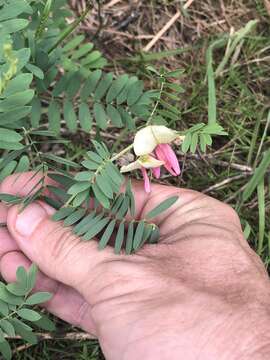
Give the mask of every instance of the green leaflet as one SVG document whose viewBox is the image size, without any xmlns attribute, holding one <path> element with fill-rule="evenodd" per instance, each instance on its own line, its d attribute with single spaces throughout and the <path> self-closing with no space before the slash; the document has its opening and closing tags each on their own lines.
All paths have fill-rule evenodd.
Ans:
<svg viewBox="0 0 270 360">
<path fill-rule="evenodd" d="M 85 103 L 81 103 L 79 107 L 79 121 L 82 129 L 87 133 L 91 131 L 92 127 L 93 119 L 91 114 L 90 113 L 88 105 Z"/>
<path fill-rule="evenodd" d="M 179 198 L 179 196 L 173 196 L 167 199 L 162 202 L 157 206 L 149 212 L 146 214 L 146 218 L 149 219 L 155 218 L 156 217 L 167 210 L 173 205 L 175 204 L 175 203 Z"/>
<path fill-rule="evenodd" d="M 117 127 L 121 128 L 123 125 L 121 115 L 117 109 L 113 106 L 110 103 L 107 107 L 107 113 L 108 117 L 111 121 L 112 124 Z"/>
<path fill-rule="evenodd" d="M 106 101 L 107 103 L 111 103 L 120 93 L 128 82 L 129 78 L 127 74 L 125 74 L 120 76 L 115 80 L 113 81 L 111 86 L 108 92 L 106 97 Z"/>
<path fill-rule="evenodd" d="M 107 116 L 104 107 L 101 103 L 95 103 L 94 106 L 94 115 L 97 125 L 103 130 L 107 128 Z"/>
<path fill-rule="evenodd" d="M 114 250 L 115 254 L 119 254 L 121 250 L 124 241 L 125 227 L 125 223 L 126 222 L 122 221 L 119 226 L 116 237 L 115 242 Z"/>
<path fill-rule="evenodd" d="M 102 236 L 99 242 L 99 250 L 100 250 L 104 249 L 107 245 L 111 237 L 114 230 L 116 224 L 116 220 L 112 220 L 107 227 Z"/>
<path fill-rule="evenodd" d="M 67 99 L 64 102 L 64 110 L 63 108 L 64 114 L 64 118 L 70 131 L 72 132 L 76 132 L 77 128 L 77 118 L 76 114 L 74 110 L 74 107 L 71 101 Z"/>
</svg>

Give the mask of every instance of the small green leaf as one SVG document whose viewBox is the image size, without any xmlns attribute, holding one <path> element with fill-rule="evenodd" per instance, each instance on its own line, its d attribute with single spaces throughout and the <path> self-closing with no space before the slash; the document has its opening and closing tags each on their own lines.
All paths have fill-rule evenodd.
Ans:
<svg viewBox="0 0 270 360">
<path fill-rule="evenodd" d="M 8 304 L 17 305 L 21 305 L 23 302 L 23 297 L 14 295 L 9 292 L 8 291 L 3 283 L 0 282 L 0 299 Z"/>
<path fill-rule="evenodd" d="M 76 114 L 74 110 L 74 107 L 71 101 L 69 100 L 65 100 L 64 103 L 64 118 L 70 131 L 72 132 L 76 132 L 77 128 L 77 119 Z"/>
<path fill-rule="evenodd" d="M 60 126 L 61 128 L 60 121 L 61 121 L 60 108 L 58 103 L 56 100 L 52 100 L 49 106 L 48 111 L 49 127 L 49 129 L 57 134 L 61 133 L 60 132 Z"/>
<path fill-rule="evenodd" d="M 83 237 L 83 240 L 88 241 L 94 238 L 100 231 L 104 229 L 104 228 L 108 223 L 110 220 L 111 219 L 107 217 L 102 219 L 93 225 L 89 231 L 87 231 Z"/>
<path fill-rule="evenodd" d="M 40 68 L 33 64 L 28 64 L 30 63 L 26 64 L 26 69 L 30 71 L 35 77 L 41 80 L 45 79 L 44 78 L 44 73 Z"/>
<path fill-rule="evenodd" d="M 104 176 L 104 172 L 103 172 L 99 174 L 98 174 L 96 178 L 96 183 L 100 189 L 108 198 L 112 199 L 113 197 L 113 192 L 112 188 L 110 184 L 110 179 L 108 179 Z"/>
<path fill-rule="evenodd" d="M 129 89 L 127 98 L 127 102 L 129 106 L 131 106 L 135 104 L 139 99 L 143 92 L 144 85 L 143 81 L 137 81 L 136 83 L 132 84 L 133 85 L 129 87 Z"/>
<path fill-rule="evenodd" d="M 115 127 L 121 128 L 123 125 L 121 117 L 121 115 L 117 109 L 113 106 L 110 104 L 108 104 L 107 107 L 107 113 L 108 117 L 111 121 L 112 125 L 117 126 Z"/>
<path fill-rule="evenodd" d="M 143 238 L 143 236 L 145 225 L 144 221 L 140 221 L 138 225 L 137 226 L 136 231 L 134 236 L 133 245 L 133 249 L 136 250 L 139 248 L 142 242 Z"/>
<path fill-rule="evenodd" d="M 33 263 L 28 271 L 28 291 L 30 292 L 35 286 L 37 277 L 38 269 L 36 265 L 34 264 Z"/>
<path fill-rule="evenodd" d="M 92 188 L 94 193 L 95 197 L 98 201 L 104 208 L 109 209 L 110 207 L 110 202 L 106 195 L 103 193 L 97 185 L 98 184 L 93 184 Z"/>
<path fill-rule="evenodd" d="M 24 138 L 21 135 L 16 132 L 17 131 L 1 128 L 0 129 L 0 137 L 1 139 L 5 139 L 5 142 L 12 143 L 14 142 L 15 143 L 20 141 Z"/>
<path fill-rule="evenodd" d="M 0 201 L 7 202 L 5 203 L 12 204 L 17 204 L 22 202 L 22 198 L 14 195 L 6 194 L 2 193 L 1 195 L 0 193 Z"/>
<path fill-rule="evenodd" d="M 93 119 L 91 113 L 90 115 L 89 106 L 85 103 L 81 103 L 79 107 L 79 119 L 81 127 L 87 133 L 91 131 L 92 127 Z"/>
<path fill-rule="evenodd" d="M 84 87 L 82 88 L 80 96 L 82 101 L 86 101 L 90 95 L 91 94 L 93 93 L 101 77 L 102 73 L 102 71 L 100 70 L 95 70 L 95 71 L 91 73 L 89 77 L 86 81 Z"/>
<path fill-rule="evenodd" d="M 178 69 L 173 71 L 168 72 L 165 74 L 163 75 L 166 77 L 179 78 L 184 72 L 184 70 L 182 69 Z"/>
<path fill-rule="evenodd" d="M 37 321 L 41 319 L 41 315 L 38 313 L 36 311 L 24 308 L 17 310 L 17 314 L 22 318 L 29 321 Z"/>
<path fill-rule="evenodd" d="M 14 337 L 15 335 L 15 331 L 13 326 L 8 320 L 2 319 L 0 321 L 0 326 L 5 333 L 9 336 Z"/>
<path fill-rule="evenodd" d="M 70 215 L 64 220 L 64 226 L 70 226 L 76 223 L 83 218 L 86 212 L 86 210 L 84 209 L 78 209 Z"/>
<path fill-rule="evenodd" d="M 97 170 L 97 169 L 99 166 L 99 164 L 95 162 L 88 160 L 84 160 L 83 162 L 82 160 L 82 164 L 86 169 L 93 170 Z"/>
<path fill-rule="evenodd" d="M 100 101 L 106 93 L 109 88 L 111 84 L 113 79 L 113 75 L 112 73 L 108 73 L 101 79 L 95 91 L 94 100 L 96 101 Z"/>
<path fill-rule="evenodd" d="M 72 207 L 64 207 L 60 209 L 55 213 L 53 214 L 52 219 L 54 221 L 59 221 L 64 219 L 75 211 L 76 210 Z"/>
<path fill-rule="evenodd" d="M 133 249 L 133 245 L 134 229 L 134 223 L 133 221 L 129 223 L 127 236 L 126 245 L 126 253 L 127 255 L 131 254 L 131 253 Z"/>
<path fill-rule="evenodd" d="M 125 86 L 127 83 L 129 78 L 127 74 L 125 74 L 120 76 L 115 80 L 113 81 L 111 86 L 108 92 L 106 97 L 106 101 L 107 103 L 111 103 L 119 94 Z"/>
<path fill-rule="evenodd" d="M 87 181 L 85 182 L 78 182 L 73 185 L 69 188 L 67 193 L 71 195 L 77 194 L 91 188 L 91 183 Z"/>
<path fill-rule="evenodd" d="M 4 33 L 9 34 L 17 32 L 24 29 L 25 28 L 29 25 L 29 21 L 25 19 L 10 19 L 12 20 L 8 20 L 1 23 L 1 26 Z"/>
<path fill-rule="evenodd" d="M 54 322 L 49 319 L 46 315 L 42 314 L 42 316 L 40 320 L 33 322 L 35 326 L 36 326 L 46 331 L 52 332 L 55 331 L 55 326 Z"/>
<path fill-rule="evenodd" d="M 193 153 L 193 155 L 196 151 L 196 150 L 198 143 L 198 133 L 196 133 L 192 134 L 190 149 L 191 153 Z"/>
<path fill-rule="evenodd" d="M 8 316 L 9 312 L 9 308 L 7 304 L 7 303 L 2 300 L 0 300 L 0 312 L 4 317 Z"/>
<path fill-rule="evenodd" d="M 5 340 L 1 342 L 0 343 L 0 351 L 3 356 L 5 360 L 11 360 L 12 358 L 12 353 L 9 343 Z"/>
<path fill-rule="evenodd" d="M 125 221 L 123 220 L 120 224 L 118 229 L 115 241 L 114 252 L 115 254 L 119 254 L 121 250 L 124 240 L 124 239 Z"/>
<path fill-rule="evenodd" d="M 77 173 L 75 176 L 75 180 L 78 181 L 84 181 L 91 182 L 91 181 L 95 175 L 94 172 L 88 171 L 84 171 Z"/>
<path fill-rule="evenodd" d="M 107 116 L 105 111 L 103 105 L 99 103 L 95 103 L 94 106 L 94 115 L 96 122 L 98 126 L 99 127 L 104 130 L 105 129 L 107 128 Z"/>
<path fill-rule="evenodd" d="M 150 244 L 154 244 L 158 242 L 160 236 L 160 232 L 158 227 L 156 226 L 155 226 L 152 231 L 151 238 L 150 236 L 149 242 Z"/>
<path fill-rule="evenodd" d="M 32 295 L 27 298 L 25 303 L 28 305 L 35 305 L 44 303 L 48 301 L 52 298 L 52 294 L 48 292 L 38 292 Z"/>
<path fill-rule="evenodd" d="M 187 153 L 188 149 L 190 148 L 191 140 L 191 133 L 187 133 L 185 136 L 184 140 L 181 147 L 183 153 Z"/>
<path fill-rule="evenodd" d="M 104 249 L 107 245 L 111 237 L 114 230 L 116 224 L 116 220 L 113 219 L 109 224 L 103 234 L 99 242 L 99 247 L 98 245 L 99 250 Z"/>
<path fill-rule="evenodd" d="M 26 295 L 28 291 L 27 284 L 22 284 L 15 282 L 16 283 L 11 283 L 6 285 L 7 290 L 12 294 L 18 296 L 22 296 Z"/>
<path fill-rule="evenodd" d="M 34 345 L 37 344 L 37 336 L 32 332 L 31 328 L 25 324 L 21 321 L 17 319 L 12 319 L 10 320 L 15 329 L 16 333 L 19 335 L 27 342 Z M 30 331 L 29 329 L 30 328 Z"/>
<path fill-rule="evenodd" d="M 42 156 L 46 159 L 53 161 L 59 164 L 61 164 L 72 167 L 77 168 L 80 166 L 77 163 L 67 159 L 61 157 L 53 154 L 49 154 L 49 153 L 47 154 L 43 154 Z"/>
<path fill-rule="evenodd" d="M 179 198 L 179 196 L 173 196 L 167 199 L 162 202 L 157 206 L 149 212 L 146 214 L 146 218 L 150 219 L 156 217 L 171 207 L 171 206 L 175 204 L 175 203 Z"/>
</svg>

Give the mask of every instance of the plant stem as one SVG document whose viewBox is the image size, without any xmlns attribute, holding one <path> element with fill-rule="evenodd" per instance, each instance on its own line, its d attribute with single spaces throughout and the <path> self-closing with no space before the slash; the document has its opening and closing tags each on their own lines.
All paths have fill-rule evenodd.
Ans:
<svg viewBox="0 0 270 360">
<path fill-rule="evenodd" d="M 154 107 L 146 124 L 147 127 L 150 124 L 153 117 L 159 104 L 160 104 L 160 99 L 163 91 L 164 85 L 164 83 L 166 82 L 162 81 L 159 93 L 159 98 L 156 102 Z"/>
<path fill-rule="evenodd" d="M 113 161 L 112 162 L 116 160 L 125 154 L 133 148 L 133 143 L 131 144 L 125 148 L 109 160 Z"/>
<path fill-rule="evenodd" d="M 68 28 L 64 30 L 55 44 L 50 48 L 48 52 L 49 54 L 58 47 L 58 45 L 62 43 L 77 27 L 86 17 L 88 13 L 92 7 L 92 3 L 91 5 L 90 1 L 85 10 L 78 19 L 73 22 Z"/>
</svg>

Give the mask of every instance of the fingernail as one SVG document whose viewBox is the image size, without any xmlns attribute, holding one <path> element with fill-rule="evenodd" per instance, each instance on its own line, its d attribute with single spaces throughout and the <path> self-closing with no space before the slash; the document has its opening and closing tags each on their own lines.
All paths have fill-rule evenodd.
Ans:
<svg viewBox="0 0 270 360">
<path fill-rule="evenodd" d="M 27 237 L 31 235 L 35 230 L 41 221 L 47 217 L 47 213 L 46 212 L 42 207 L 42 206 L 36 203 L 32 203 L 34 204 L 31 204 L 25 209 L 20 213 L 17 216 L 15 227 L 17 232 L 21 235 L 25 237 Z"/>
</svg>

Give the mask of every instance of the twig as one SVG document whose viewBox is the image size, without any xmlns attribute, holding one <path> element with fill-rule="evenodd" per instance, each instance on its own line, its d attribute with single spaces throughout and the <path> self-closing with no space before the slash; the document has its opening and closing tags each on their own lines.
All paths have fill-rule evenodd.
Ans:
<svg viewBox="0 0 270 360">
<path fill-rule="evenodd" d="M 204 193 L 208 193 L 212 191 L 216 190 L 226 185 L 231 183 L 232 182 L 240 179 L 245 178 L 252 175 L 252 173 L 241 173 L 243 174 L 236 175 L 232 177 L 226 179 L 220 182 L 213 185 L 202 191 Z"/>
<path fill-rule="evenodd" d="M 165 25 L 154 37 L 143 49 L 144 52 L 146 52 L 150 50 L 155 44 L 163 35 L 177 20 L 180 17 L 181 13 L 182 12 L 178 11 L 176 13 Z M 189 8 L 194 1 L 195 0 L 188 0 L 183 7 L 185 10 Z"/>
<path fill-rule="evenodd" d="M 97 29 L 95 33 L 92 38 L 92 40 L 97 39 L 103 27 L 103 23 L 102 10 L 102 0 L 97 0 L 98 8 L 98 20 L 99 24 Z"/>
<path fill-rule="evenodd" d="M 113 6 L 122 1 L 123 0 L 111 0 L 108 4 L 104 5 L 104 10 L 109 8 Z"/>
<path fill-rule="evenodd" d="M 233 169 L 238 170 L 242 172 L 251 173 L 253 172 L 253 169 L 249 166 L 230 162 L 216 159 L 213 154 L 206 154 L 203 156 L 217 165 L 224 167 L 229 167 Z M 198 160 L 201 160 L 201 156 L 200 156 L 197 154 L 191 154 L 186 157 L 188 158 L 194 158 Z M 180 155 L 180 152 L 179 153 Z"/>
<path fill-rule="evenodd" d="M 92 334 L 87 333 L 83 332 L 70 332 L 68 333 L 59 334 L 43 333 L 36 333 L 36 337 L 37 336 L 39 340 L 77 340 L 75 341 L 82 340 L 93 340 L 97 338 Z M 17 335 L 13 337 L 7 336 L 6 339 L 11 340 L 18 340 L 22 339 L 22 337 L 18 335 Z"/>
</svg>

